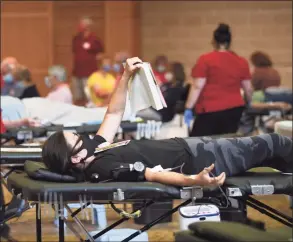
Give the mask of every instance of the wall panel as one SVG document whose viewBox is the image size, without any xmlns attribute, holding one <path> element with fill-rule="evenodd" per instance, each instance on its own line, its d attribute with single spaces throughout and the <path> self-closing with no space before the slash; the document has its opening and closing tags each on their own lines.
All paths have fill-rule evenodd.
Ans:
<svg viewBox="0 0 293 242">
<path fill-rule="evenodd" d="M 226 22 L 231 26 L 233 38 L 233 49 L 242 56 L 248 58 L 253 51 L 258 50 L 262 50 L 270 54 L 274 62 L 282 77 L 282 84 L 288 86 L 292 87 L 292 1 L 141 1 L 141 51 L 144 58 L 150 61 L 154 59 L 156 55 L 163 54 L 167 55 L 172 60 L 180 61 L 185 64 L 188 77 L 190 74 L 190 70 L 200 55 L 208 51 L 212 50 L 211 42 L 213 32 L 219 22 Z"/>
<path fill-rule="evenodd" d="M 46 74 L 48 66 L 52 64 L 53 57 L 52 34 L 51 30 L 52 12 L 52 2 L 35 2 L 31 1 L 21 2 L 6 2 L 1 2 L 1 59 L 8 56 L 15 56 L 19 61 L 21 63 L 27 66 L 32 72 L 34 82 L 36 83 L 42 95 L 46 94 L 47 90 L 44 84 L 43 79 Z"/>
</svg>

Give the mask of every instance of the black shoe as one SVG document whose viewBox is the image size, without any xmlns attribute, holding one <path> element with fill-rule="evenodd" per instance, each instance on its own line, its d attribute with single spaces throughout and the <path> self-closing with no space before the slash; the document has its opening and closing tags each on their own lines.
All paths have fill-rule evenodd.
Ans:
<svg viewBox="0 0 293 242">
<path fill-rule="evenodd" d="M 25 199 L 20 199 L 16 197 L 15 196 L 6 208 L 5 211 L 4 219 L 4 223 L 11 219 L 16 217 L 20 217 L 22 214 L 24 212 L 30 208 L 29 203 L 24 200 Z"/>
<path fill-rule="evenodd" d="M 7 224 L 3 223 L 5 224 L 0 224 L 0 238 L 5 238 L 6 240 L 9 236 L 10 230 L 10 228 Z"/>
</svg>

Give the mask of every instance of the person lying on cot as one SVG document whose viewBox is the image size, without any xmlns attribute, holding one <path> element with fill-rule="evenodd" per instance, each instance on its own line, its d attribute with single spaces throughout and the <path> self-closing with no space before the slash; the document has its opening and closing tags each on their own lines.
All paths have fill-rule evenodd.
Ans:
<svg viewBox="0 0 293 242">
<path fill-rule="evenodd" d="M 44 144 L 42 151 L 43 162 L 49 170 L 56 173 L 73 175 L 81 180 L 90 180 L 94 177 L 99 177 L 99 181 L 149 181 L 178 186 L 207 185 L 220 185 L 224 183 L 226 176 L 235 176 L 253 167 L 268 166 L 286 172 L 292 172 L 293 165 L 292 138 L 284 137 L 277 134 L 268 134 L 251 137 L 237 138 L 223 138 L 215 140 L 208 138 L 177 138 L 162 140 L 132 140 L 114 144 L 115 147 L 108 146 L 113 140 L 122 118 L 125 107 L 128 83 L 133 73 L 141 67 L 141 60 L 138 57 L 127 59 L 125 69 L 120 82 L 111 99 L 103 123 L 93 139 L 70 132 L 57 132 L 50 136 Z M 96 150 L 97 147 L 105 149 Z"/>
</svg>

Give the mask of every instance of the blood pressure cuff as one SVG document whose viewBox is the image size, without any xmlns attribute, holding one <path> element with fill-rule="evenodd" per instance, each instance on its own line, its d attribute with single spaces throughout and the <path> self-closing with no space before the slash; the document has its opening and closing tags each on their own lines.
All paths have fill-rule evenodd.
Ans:
<svg viewBox="0 0 293 242">
<path fill-rule="evenodd" d="M 75 177 L 67 175 L 64 175 L 52 172 L 47 169 L 44 163 L 40 162 L 28 161 L 26 161 L 24 165 L 24 169 L 28 176 L 33 179 L 38 180 L 56 182 L 77 182 L 77 180 Z"/>
<path fill-rule="evenodd" d="M 129 165 L 125 165 L 127 166 L 122 166 L 116 169 L 112 170 L 112 176 L 115 181 L 139 182 L 144 181 L 145 181 L 145 170 L 141 172 L 135 171 L 131 171 Z"/>
</svg>

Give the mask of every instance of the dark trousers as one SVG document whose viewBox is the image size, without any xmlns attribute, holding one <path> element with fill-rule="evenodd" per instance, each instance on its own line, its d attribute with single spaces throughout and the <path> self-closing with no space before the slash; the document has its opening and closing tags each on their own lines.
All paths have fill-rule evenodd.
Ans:
<svg viewBox="0 0 293 242">
<path fill-rule="evenodd" d="M 292 138 L 287 137 L 274 133 L 270 134 L 265 134 L 256 136 L 236 138 L 226 138 L 214 139 L 207 137 L 195 138 L 191 137 L 185 139 L 193 154 L 196 165 L 196 170 L 192 172 L 195 174 L 214 163 L 215 165 L 215 169 L 214 173 L 218 176 L 221 172 L 225 172 L 227 176 L 234 176 L 242 173 L 252 168 L 259 167 L 270 167 L 285 172 L 291 173 L 293 170 L 293 161 Z"/>
<path fill-rule="evenodd" d="M 1 182 L 0 185 L 0 225 L 1 223 L 4 219 L 5 213 L 4 200 L 4 196 Z"/>
<path fill-rule="evenodd" d="M 239 124 L 244 107 L 238 107 L 234 108 L 221 111 L 204 113 L 196 115 L 196 117 L 191 131 L 189 135 L 192 137 L 207 136 L 224 134 L 231 133 L 236 133 L 238 129 Z"/>
</svg>

